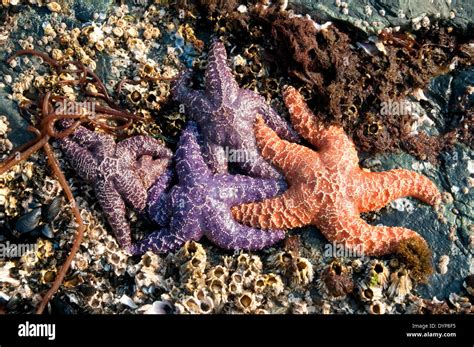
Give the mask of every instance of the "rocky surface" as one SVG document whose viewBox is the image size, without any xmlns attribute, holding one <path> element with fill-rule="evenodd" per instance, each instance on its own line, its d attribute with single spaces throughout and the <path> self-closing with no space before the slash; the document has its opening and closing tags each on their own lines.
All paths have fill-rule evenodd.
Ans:
<svg viewBox="0 0 474 347">
<path fill-rule="evenodd" d="M 388 170 L 392 168 L 405 168 L 419 172 L 434 180 L 445 194 L 444 208 L 438 213 L 431 208 L 415 200 L 403 200 L 367 217 L 370 223 L 403 226 L 417 231 L 426 239 L 433 251 L 435 273 L 427 284 L 419 286 L 415 289 L 422 297 L 444 299 L 462 291 L 462 283 L 466 276 L 474 272 L 473 252 L 474 248 L 474 211 L 473 200 L 474 151 L 464 145 L 456 145 L 453 149 L 442 153 L 438 163 L 432 164 L 417 160 L 404 153 L 367 157 L 362 160 L 362 165 L 377 170 Z M 465 30 L 472 30 L 474 14 L 474 3 L 470 2 L 426 0 L 408 1 L 350 1 L 346 7 L 333 0 L 312 1 L 308 0 L 290 1 L 293 8 L 303 8 L 315 18 L 335 19 L 352 23 L 367 32 L 373 32 L 386 26 L 398 26 L 413 28 L 413 19 L 420 18 L 417 22 L 422 25 L 424 16 L 435 20 L 438 13 L 440 19 Z M 50 20 L 63 20 L 71 26 L 93 20 L 95 12 L 99 14 L 98 21 L 109 9 L 111 1 L 70 1 L 76 17 L 66 15 L 53 15 L 44 8 L 24 7 L 5 44 L 0 44 L 0 115 L 7 116 L 11 130 L 7 137 L 17 146 L 32 136 L 25 131 L 26 123 L 20 116 L 16 102 L 11 100 L 11 84 L 5 76 L 11 76 L 13 82 L 23 68 L 13 70 L 4 63 L 6 57 L 19 48 L 17 41 L 31 34 L 35 40 L 43 36 L 43 24 Z M 463 94 L 466 87 L 474 85 L 474 70 L 454 70 L 449 73 L 434 79 L 425 92 L 428 100 L 421 103 L 430 121 L 422 127 L 430 133 L 441 133 L 458 121 L 456 114 L 459 104 L 458 97 Z M 303 242 L 302 252 L 316 265 L 327 242 L 314 227 L 291 231 L 291 235 L 301 235 Z M 114 281 L 119 281 L 130 295 L 134 280 L 123 275 L 122 269 L 119 276 L 100 286 L 102 293 L 114 287 Z M 104 229 L 96 246 L 114 244 L 113 250 L 106 254 L 111 257 L 115 254 L 122 256 L 111 236 Z M 97 63 L 97 73 L 106 80 L 113 79 L 108 68 L 109 60 L 105 54 Z M 204 243 L 210 258 L 232 257 L 236 261 L 238 255 L 224 253 Z M 186 47 L 180 59 L 189 66 L 197 53 Z M 102 311 L 91 306 L 86 309 L 90 312 L 124 312 L 123 305 Z M 119 259 L 120 266 L 129 267 L 138 266 L 139 259 Z M 185 45 L 181 39 L 170 36 L 162 39 L 166 44 Z M 93 211 L 94 219 L 100 220 L 93 201 L 88 204 L 83 203 L 84 209 Z M 263 258 L 281 251 L 281 247 L 262 252 Z M 64 240 L 56 242 L 55 249 L 63 248 L 67 252 L 68 246 Z M 445 274 L 439 263 L 447 258 L 443 256 L 450 257 Z M 96 261 L 102 266 L 115 268 L 103 259 Z M 164 47 L 152 50 L 156 56 L 164 53 Z M 93 276 L 99 276 L 105 271 L 114 272 L 101 267 Z M 317 287 L 310 287 L 311 293 L 318 297 Z M 469 107 L 473 108 L 474 96 L 471 92 Z M 154 300 L 159 300 L 159 295 L 147 293 Z M 141 302 L 152 304 L 148 297 Z M 116 297 L 121 297 L 123 293 L 117 290 Z M 323 258 L 323 262 L 330 262 L 330 258 Z M 318 278 L 321 267 L 316 267 Z M 346 303 L 343 312 L 351 305 Z M 401 10 L 406 16 L 401 18 Z M 82 254 L 89 256 L 84 249 Z M 77 187 L 82 183 L 75 181 Z M 346 16 L 344 9 L 349 9 Z M 369 25 L 363 25 L 365 20 Z M 367 10 L 366 5 L 372 10 Z"/>
<path fill-rule="evenodd" d="M 429 26 L 431 22 L 440 21 L 444 22 L 467 31 L 472 30 L 474 23 L 474 5 L 471 1 L 417 0 L 383 0 L 385 1 L 371 0 L 367 1 L 361 0 L 353 0 L 349 1 L 337 0 L 292 0 L 289 5 L 293 7 L 299 12 L 308 13 L 317 18 L 328 20 L 335 20 L 348 22 L 357 27 L 367 32 L 372 33 L 377 31 L 386 27 L 395 27 L 399 26 L 408 29 L 417 29 L 423 26 Z"/>
</svg>

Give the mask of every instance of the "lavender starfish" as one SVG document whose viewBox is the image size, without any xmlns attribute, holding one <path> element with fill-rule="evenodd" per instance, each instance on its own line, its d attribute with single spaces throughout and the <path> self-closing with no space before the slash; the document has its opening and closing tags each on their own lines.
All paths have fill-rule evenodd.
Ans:
<svg viewBox="0 0 474 347">
<path fill-rule="evenodd" d="M 158 253 L 173 251 L 189 240 L 198 240 L 204 235 L 214 243 L 219 246 L 226 249 L 236 249 L 257 250 L 273 244 L 284 238 L 284 232 L 280 230 L 266 231 L 251 228 L 238 223 L 233 218 L 230 212 L 230 207 L 246 201 L 252 201 L 261 200 L 275 195 L 285 190 L 287 185 L 281 180 L 253 178 L 241 175 L 219 174 L 214 174 L 204 161 L 197 138 L 198 134 L 196 124 L 191 121 L 181 136 L 176 156 L 176 167 L 179 183 L 168 192 L 164 192 L 171 178 L 170 172 L 161 176 L 150 190 L 148 198 L 149 214 L 151 218 L 164 228 L 154 232 L 141 242 L 134 244 L 132 254 L 140 254 L 150 250 Z"/>
<path fill-rule="evenodd" d="M 126 217 L 126 203 L 139 213 L 145 210 L 147 198 L 147 190 L 166 169 L 173 153 L 158 141 L 148 136 L 134 136 L 115 144 L 113 137 L 103 134 L 98 134 L 81 126 L 70 136 L 58 141 L 61 148 L 80 177 L 86 181 L 93 184 L 98 200 L 107 219 L 117 238 L 120 245 L 129 251 L 132 245 L 130 227 Z"/>
<path fill-rule="evenodd" d="M 194 121 L 198 123 L 200 132 L 203 136 L 203 148 L 206 161 L 214 172 L 223 173 L 227 172 L 227 163 L 233 161 L 245 173 L 254 177 L 271 178 L 282 178 L 278 171 L 262 158 L 257 148 L 253 128 L 257 114 L 261 114 L 269 126 L 281 137 L 294 142 L 298 140 L 298 136 L 291 128 L 286 121 L 282 118 L 266 103 L 264 98 L 251 90 L 239 88 L 227 63 L 227 56 L 223 43 L 215 40 L 210 50 L 205 78 L 206 89 L 202 91 L 194 90 L 188 87 L 190 79 L 190 70 L 183 74 L 174 85 L 172 91 L 175 100 L 185 105 L 186 109 Z"/>
</svg>

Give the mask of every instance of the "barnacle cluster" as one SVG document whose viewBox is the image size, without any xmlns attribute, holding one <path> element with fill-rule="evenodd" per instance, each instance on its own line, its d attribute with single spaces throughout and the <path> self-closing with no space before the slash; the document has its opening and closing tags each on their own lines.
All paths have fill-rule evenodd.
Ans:
<svg viewBox="0 0 474 347">
<path fill-rule="evenodd" d="M 311 283 L 314 278 L 314 273 L 313 264 L 306 258 L 300 256 L 291 251 L 284 251 L 282 252 L 277 252 L 269 257 L 269 262 L 278 274 L 279 273 L 289 279 L 290 283 L 296 286 L 305 286 Z"/>
<path fill-rule="evenodd" d="M 9 131 L 9 123 L 7 118 L 5 115 L 1 115 L 0 118 L 0 150 L 1 156 L 5 156 L 13 147 L 12 143 L 8 140 L 7 135 Z M 2 158 L 0 157 L 0 159 L 4 159 Z"/>
<path fill-rule="evenodd" d="M 234 259 L 226 256 L 221 264 L 212 266 L 207 262 L 206 253 L 200 244 L 193 242 L 188 242 L 177 254 L 174 261 L 178 261 L 184 297 L 178 297 L 175 303 L 175 310 L 180 313 L 217 313 L 221 312 L 250 313 L 264 313 L 275 304 L 272 300 L 276 300 L 283 291 L 283 284 L 280 276 L 273 273 L 264 273 L 262 261 L 258 256 L 242 253 Z M 174 294 L 172 289 L 170 295 Z"/>
</svg>

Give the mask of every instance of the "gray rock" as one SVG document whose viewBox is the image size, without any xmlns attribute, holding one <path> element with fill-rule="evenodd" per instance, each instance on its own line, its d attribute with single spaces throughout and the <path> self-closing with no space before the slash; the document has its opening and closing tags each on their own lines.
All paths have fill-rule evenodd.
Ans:
<svg viewBox="0 0 474 347">
<path fill-rule="evenodd" d="M 427 285 L 419 286 L 417 291 L 424 297 L 431 298 L 435 296 L 439 299 L 445 299 L 453 292 L 459 292 L 462 287 L 462 280 L 472 271 L 473 261 L 473 249 L 469 247 L 469 227 L 474 221 L 473 194 L 472 190 L 466 194 L 461 189 L 467 185 L 468 169 L 469 160 L 474 161 L 474 152 L 462 145 L 458 145 L 453 151 L 443 154 L 439 165 L 426 167 L 420 170 L 414 170 L 425 175 L 436 182 L 441 191 L 450 193 L 453 197 L 453 202 L 443 206 L 442 214 L 446 221 L 440 221 L 434 209 L 419 202 L 414 199 L 410 199 L 414 206 L 413 211 L 398 211 L 389 207 L 384 209 L 380 214 L 379 223 L 391 226 L 403 226 L 415 230 L 425 238 L 433 252 L 434 267 L 436 268 L 441 256 L 448 255 L 450 260 L 446 274 L 435 273 L 430 279 Z M 384 170 L 395 168 L 406 168 L 412 170 L 424 164 L 406 154 L 378 157 Z"/>
<path fill-rule="evenodd" d="M 98 19 L 103 19 L 108 10 L 110 9 L 114 2 L 113 0 L 72 0 L 70 6 L 74 11 L 77 19 L 83 22 L 88 22 L 94 20 L 94 14 L 100 15 Z"/>
<path fill-rule="evenodd" d="M 325 20 L 338 20 L 348 22 L 368 33 L 376 32 L 379 29 L 398 26 L 406 28 L 414 28 L 419 25 L 425 24 L 428 22 L 422 22 L 423 17 L 428 17 L 431 23 L 436 20 L 448 21 L 450 25 L 467 31 L 472 30 L 474 17 L 474 2 L 466 0 L 458 1 L 454 0 L 450 1 L 440 0 L 403 0 L 399 1 L 391 0 L 353 0 L 349 1 L 323 0 L 291 0 L 290 5 L 299 11 L 310 14 L 315 18 Z M 344 10 L 344 3 L 348 5 Z"/>
</svg>

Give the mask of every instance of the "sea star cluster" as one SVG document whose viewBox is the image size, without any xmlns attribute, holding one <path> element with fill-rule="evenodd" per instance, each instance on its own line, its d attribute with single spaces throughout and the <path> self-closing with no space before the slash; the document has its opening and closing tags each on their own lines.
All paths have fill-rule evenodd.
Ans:
<svg viewBox="0 0 474 347">
<path fill-rule="evenodd" d="M 281 178 L 281 174 L 261 156 L 256 146 L 255 137 L 251 130 L 257 114 L 261 114 L 269 125 L 273 129 L 282 137 L 292 141 L 297 141 L 298 137 L 285 120 L 278 115 L 265 101 L 263 97 L 250 90 L 239 87 L 227 63 L 227 56 L 225 48 L 222 42 L 216 40 L 212 45 L 209 55 L 207 68 L 205 74 L 205 91 L 190 89 L 189 84 L 191 75 L 189 71 L 182 74 L 172 89 L 174 99 L 185 106 L 185 111 L 198 124 L 199 130 L 202 135 L 204 156 L 207 162 L 214 172 L 221 173 L 227 172 L 228 161 L 234 161 L 236 167 L 240 169 L 242 173 L 255 177 L 268 178 Z M 239 153 L 239 160 L 229 160 L 229 154 Z"/>
<path fill-rule="evenodd" d="M 60 144 L 81 177 L 93 183 L 102 208 L 121 245 L 135 255 L 151 250 L 159 253 L 173 251 L 189 240 L 199 240 L 203 235 L 222 248 L 256 250 L 271 245 L 284 238 L 284 229 L 313 225 L 317 226 L 328 240 L 362 251 L 365 255 L 380 255 L 394 252 L 402 241 L 416 239 L 427 247 L 425 241 L 414 231 L 400 227 L 371 226 L 360 218 L 360 213 L 379 209 L 391 201 L 403 196 L 413 196 L 433 206 L 440 201 L 440 192 L 428 178 L 408 170 L 394 170 L 386 172 L 367 172 L 359 167 L 357 154 L 354 144 L 340 126 L 325 126 L 317 120 L 296 90 L 291 87 L 285 89 L 284 100 L 290 112 L 291 121 L 297 133 L 255 92 L 239 88 L 226 62 L 227 57 L 224 45 L 216 40 L 212 45 L 205 77 L 206 90 L 200 91 L 189 88 L 189 73 L 184 74 L 173 87 L 174 98 L 185 105 L 187 111 L 194 121 L 190 121 L 181 136 L 174 160 L 179 183 L 170 188 L 174 171 L 167 168 L 172 152 L 150 137 L 136 136 L 116 144 L 110 136 L 94 133 L 81 126 L 71 137 L 60 140 Z M 126 203 L 141 213 L 147 205 L 149 217 L 161 227 L 136 244 L 132 244 L 129 227 L 125 214 Z M 238 168 L 249 176 L 228 173 L 228 149 L 245 151 L 250 156 L 236 163 Z M 298 133 L 314 146 L 314 150 L 294 142 L 299 140 Z M 284 174 L 289 186 L 282 179 L 280 171 Z M 248 130 L 255 126 L 255 133 Z"/>
<path fill-rule="evenodd" d="M 359 249 L 362 245 L 362 252 L 366 255 L 381 255 L 394 252 L 402 241 L 416 239 L 426 244 L 424 240 L 413 230 L 400 227 L 371 226 L 360 217 L 360 213 L 379 209 L 394 199 L 405 196 L 412 196 L 432 205 L 440 203 L 440 194 L 434 183 L 424 176 L 411 171 L 401 169 L 384 172 L 367 172 L 359 167 L 357 151 L 351 139 L 346 135 L 340 126 L 324 126 L 312 113 L 299 93 L 291 86 L 284 91 L 284 100 L 290 112 L 292 124 L 301 136 L 314 146 L 316 150 L 283 140 L 270 128 L 266 125 L 261 117 L 257 119 L 255 130 L 256 139 L 262 155 L 282 171 L 289 184 L 289 189 L 282 195 L 260 202 L 247 203 L 233 208 L 233 214 L 236 219 L 248 225 L 265 229 L 272 228 L 291 228 L 313 225 L 317 226 L 329 241 L 343 244 L 346 248 Z"/>
<path fill-rule="evenodd" d="M 246 202 L 259 200 L 271 197 L 285 190 L 286 184 L 281 180 L 254 178 L 247 176 L 223 173 L 217 174 L 212 172 L 205 162 L 198 141 L 198 134 L 197 127 L 193 122 L 189 122 L 186 129 L 182 133 L 176 154 L 176 171 L 180 182 L 167 191 L 168 184 L 171 179 L 171 172 L 162 175 L 150 190 L 148 200 L 150 217 L 163 228 L 150 234 L 147 238 L 133 246 L 132 253 L 140 254 L 150 250 L 160 253 L 172 251 L 180 247 L 188 240 L 199 240 L 204 235 L 215 244 L 226 249 L 234 249 L 257 250 L 273 244 L 284 238 L 284 232 L 280 230 L 265 231 L 254 229 L 238 223 L 231 217 L 231 206 Z"/>
<path fill-rule="evenodd" d="M 147 190 L 166 169 L 169 164 L 172 155 L 171 151 L 162 145 L 159 141 L 147 136 L 133 136 L 116 144 L 111 136 L 91 131 L 80 125 L 71 136 L 58 140 L 60 147 L 65 153 L 73 167 L 81 178 L 93 185 L 99 202 L 108 222 L 115 234 L 121 246 L 129 250 L 132 244 L 130 226 L 126 216 L 126 204 L 139 212 L 143 212 L 146 206 L 147 198 Z"/>
</svg>

